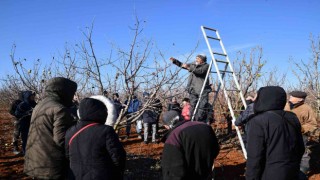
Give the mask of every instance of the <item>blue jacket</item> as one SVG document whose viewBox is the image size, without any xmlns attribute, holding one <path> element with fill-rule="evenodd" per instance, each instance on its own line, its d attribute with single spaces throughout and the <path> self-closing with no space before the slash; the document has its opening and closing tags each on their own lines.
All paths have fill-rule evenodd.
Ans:
<svg viewBox="0 0 320 180">
<path fill-rule="evenodd" d="M 128 106 L 127 112 L 129 113 L 133 113 L 138 111 L 140 106 L 141 106 L 141 103 L 138 99 L 134 98 L 136 99 L 132 99 L 130 102 Z M 125 103 L 126 104 L 129 102 L 126 100 Z"/>
</svg>

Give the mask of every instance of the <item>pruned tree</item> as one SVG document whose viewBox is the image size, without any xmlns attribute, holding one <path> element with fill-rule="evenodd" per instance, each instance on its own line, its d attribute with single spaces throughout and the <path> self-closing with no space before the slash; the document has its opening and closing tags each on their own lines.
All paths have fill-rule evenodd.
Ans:
<svg viewBox="0 0 320 180">
<path fill-rule="evenodd" d="M 163 103 L 165 98 L 167 87 L 171 87 L 177 83 L 178 79 L 176 76 L 178 71 L 173 72 L 168 70 L 170 65 L 161 50 L 156 50 L 154 43 L 150 40 L 140 38 L 144 30 L 140 21 L 136 16 L 136 21 L 133 27 L 129 27 L 133 33 L 133 37 L 128 50 L 117 48 L 118 56 L 117 61 L 112 63 L 113 66 L 116 70 L 117 76 L 122 85 L 123 90 L 126 94 L 127 103 L 120 115 L 115 126 L 116 129 L 125 126 L 126 121 L 132 123 L 136 121 L 145 110 L 145 109 L 154 107 L 154 103 L 156 98 L 160 99 L 160 102 Z M 148 91 L 150 94 L 150 99 L 144 103 L 140 110 L 134 114 L 129 119 L 125 119 L 125 113 L 128 109 L 128 105 L 134 95 L 141 98 L 142 91 Z"/>
<path fill-rule="evenodd" d="M 319 35 L 316 39 L 311 33 L 310 35 L 311 53 L 311 58 L 308 60 L 303 60 L 297 61 L 293 59 L 290 59 L 290 63 L 292 63 L 293 67 L 292 71 L 298 81 L 298 86 L 297 84 L 296 89 L 302 90 L 307 92 L 310 95 L 307 97 L 310 102 L 312 106 L 317 112 L 317 116 L 320 117 L 320 81 L 319 83 L 320 77 L 320 72 L 319 74 L 320 68 L 319 62 L 320 60 L 320 37 Z"/>
<path fill-rule="evenodd" d="M 242 51 L 237 52 L 236 60 L 232 62 L 233 66 L 234 72 L 235 73 L 244 97 L 246 97 L 249 93 L 257 91 L 257 88 L 259 84 L 259 80 L 261 79 L 263 72 L 263 68 L 267 62 L 263 58 L 263 48 L 258 46 L 251 49 L 249 53 L 249 58 L 246 52 L 240 52 Z M 219 119 L 221 115 L 227 111 L 227 103 L 222 90 L 220 89 L 217 96 L 217 102 L 214 107 L 215 107 L 215 111 Z M 243 105 L 240 97 L 236 91 L 229 91 L 228 95 L 231 101 L 234 111 L 240 114 Z M 225 87 L 227 90 L 237 89 L 231 73 L 225 73 L 224 81 Z M 217 79 L 213 87 L 214 90 L 218 89 L 218 85 L 219 83 Z"/>
<path fill-rule="evenodd" d="M 15 90 L 13 91 L 29 90 L 33 91 L 40 96 L 40 100 L 43 95 L 44 91 L 45 83 L 48 78 L 52 75 L 48 72 L 51 72 L 51 66 L 42 66 L 41 60 L 39 59 L 38 59 L 32 62 L 33 66 L 31 67 L 27 67 L 26 65 L 28 60 L 26 58 L 20 59 L 21 58 L 16 58 L 15 55 L 16 45 L 14 44 L 11 51 L 10 58 L 16 75 L 8 75 L 6 81 L 10 88 L 14 88 Z"/>
</svg>

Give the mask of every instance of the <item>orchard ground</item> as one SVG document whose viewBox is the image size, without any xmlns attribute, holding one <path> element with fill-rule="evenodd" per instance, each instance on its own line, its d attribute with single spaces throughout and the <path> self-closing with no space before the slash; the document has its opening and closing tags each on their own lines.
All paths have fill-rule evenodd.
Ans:
<svg viewBox="0 0 320 180">
<path fill-rule="evenodd" d="M 162 179 L 161 170 L 161 157 L 164 143 L 152 144 L 153 143 L 144 144 L 142 140 L 138 138 L 137 134 L 135 132 L 134 127 L 131 128 L 133 132 L 128 140 L 121 140 L 127 153 L 127 159 L 125 173 L 125 179 L 129 180 L 134 179 Z M 226 124 L 222 122 L 217 122 L 213 127 L 215 130 L 220 143 L 221 150 L 214 164 L 215 174 L 215 180 L 229 180 L 245 179 L 244 175 L 245 171 L 245 161 L 237 138 L 234 133 L 231 135 L 226 135 Z M 1 108 L 0 113 L 0 179 L 20 179 L 24 180 L 33 179 L 23 174 L 23 166 L 24 160 L 22 155 L 13 155 L 12 150 L 13 118 L 8 112 L 7 108 Z M 314 151 L 313 155 L 315 158 L 309 177 L 310 180 L 320 180 L 320 147 L 318 143 L 314 147 Z M 120 139 L 122 136 L 124 130 L 120 130 Z"/>
</svg>

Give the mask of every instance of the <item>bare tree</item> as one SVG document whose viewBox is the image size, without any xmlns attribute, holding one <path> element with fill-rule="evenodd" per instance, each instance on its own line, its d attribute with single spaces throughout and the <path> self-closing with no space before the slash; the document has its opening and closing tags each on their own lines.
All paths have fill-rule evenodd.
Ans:
<svg viewBox="0 0 320 180">
<path fill-rule="evenodd" d="M 262 70 L 266 63 L 263 59 L 263 47 L 255 47 L 250 50 L 249 58 L 247 57 L 247 53 L 239 51 L 237 54 L 236 60 L 233 63 L 232 61 L 234 72 L 235 73 L 241 89 L 244 96 L 246 97 L 248 93 L 256 91 L 263 73 Z M 229 91 L 228 95 L 231 101 L 234 111 L 238 112 L 241 111 L 243 105 L 240 96 L 238 96 L 238 92 L 234 91 Z M 227 104 L 222 90 L 219 90 L 217 97 L 217 102 L 214 107 L 216 107 L 215 111 L 216 113 L 221 112 L 226 112 Z M 233 78 L 231 73 L 225 73 L 224 82 L 226 89 L 230 90 L 237 89 Z M 213 88 L 214 90 L 218 89 L 219 83 L 217 79 L 214 85 L 213 83 Z"/>
<path fill-rule="evenodd" d="M 51 70 L 50 66 L 42 66 L 40 58 L 32 62 L 33 66 L 34 67 L 27 68 L 26 64 L 28 60 L 26 58 L 20 59 L 16 59 L 15 54 L 16 47 L 15 43 L 12 47 L 12 48 L 10 56 L 13 67 L 16 74 L 16 76 L 7 76 L 7 83 L 11 84 L 10 86 L 18 89 L 18 91 L 21 90 L 25 90 L 25 89 L 33 91 L 40 96 L 40 100 L 43 95 L 46 80 L 52 76 L 46 72 L 51 72 Z"/>
<path fill-rule="evenodd" d="M 137 18 L 133 27 L 129 27 L 133 33 L 133 37 L 128 50 L 117 48 L 118 56 L 117 61 L 112 63 L 113 66 L 119 74 L 119 80 L 122 84 L 123 90 L 126 94 L 127 98 L 127 106 L 134 95 L 141 97 L 142 91 L 148 91 L 150 94 L 150 98 L 144 102 L 140 110 L 128 119 L 123 119 L 128 108 L 126 105 L 119 117 L 115 128 L 123 127 L 127 121 L 132 123 L 136 121 L 143 112 L 147 109 L 154 108 L 157 106 L 155 103 L 158 98 L 163 106 L 171 90 L 178 89 L 179 85 L 183 84 L 178 76 L 180 69 L 176 69 L 168 68 L 171 66 L 171 62 L 167 59 L 162 51 L 158 49 L 153 41 L 146 39 L 142 39 L 141 36 L 144 30 L 142 22 Z M 190 58 L 195 51 L 191 51 L 189 56 Z"/>
<path fill-rule="evenodd" d="M 311 52 L 312 53 L 311 57 L 309 61 L 299 60 L 301 61 L 296 61 L 290 58 L 290 62 L 294 64 L 294 68 L 292 71 L 295 76 L 298 80 L 299 83 L 297 87 L 302 90 L 306 91 L 309 94 L 308 99 L 310 102 L 313 108 L 317 110 L 317 116 L 320 117 L 320 81 L 319 83 L 320 78 L 320 74 L 319 72 L 320 68 L 319 64 L 320 58 L 320 37 L 315 38 L 312 34 L 310 34 Z"/>
</svg>

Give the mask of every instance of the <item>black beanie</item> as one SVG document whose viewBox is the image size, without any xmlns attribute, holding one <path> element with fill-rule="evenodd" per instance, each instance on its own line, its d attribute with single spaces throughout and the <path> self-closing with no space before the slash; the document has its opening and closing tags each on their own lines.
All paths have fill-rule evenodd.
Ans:
<svg viewBox="0 0 320 180">
<path fill-rule="evenodd" d="M 107 108 L 104 103 L 98 100 L 90 98 L 85 98 L 80 102 L 79 109 L 80 121 L 92 121 L 104 124 L 106 120 L 108 115 L 107 110 Z"/>
</svg>

